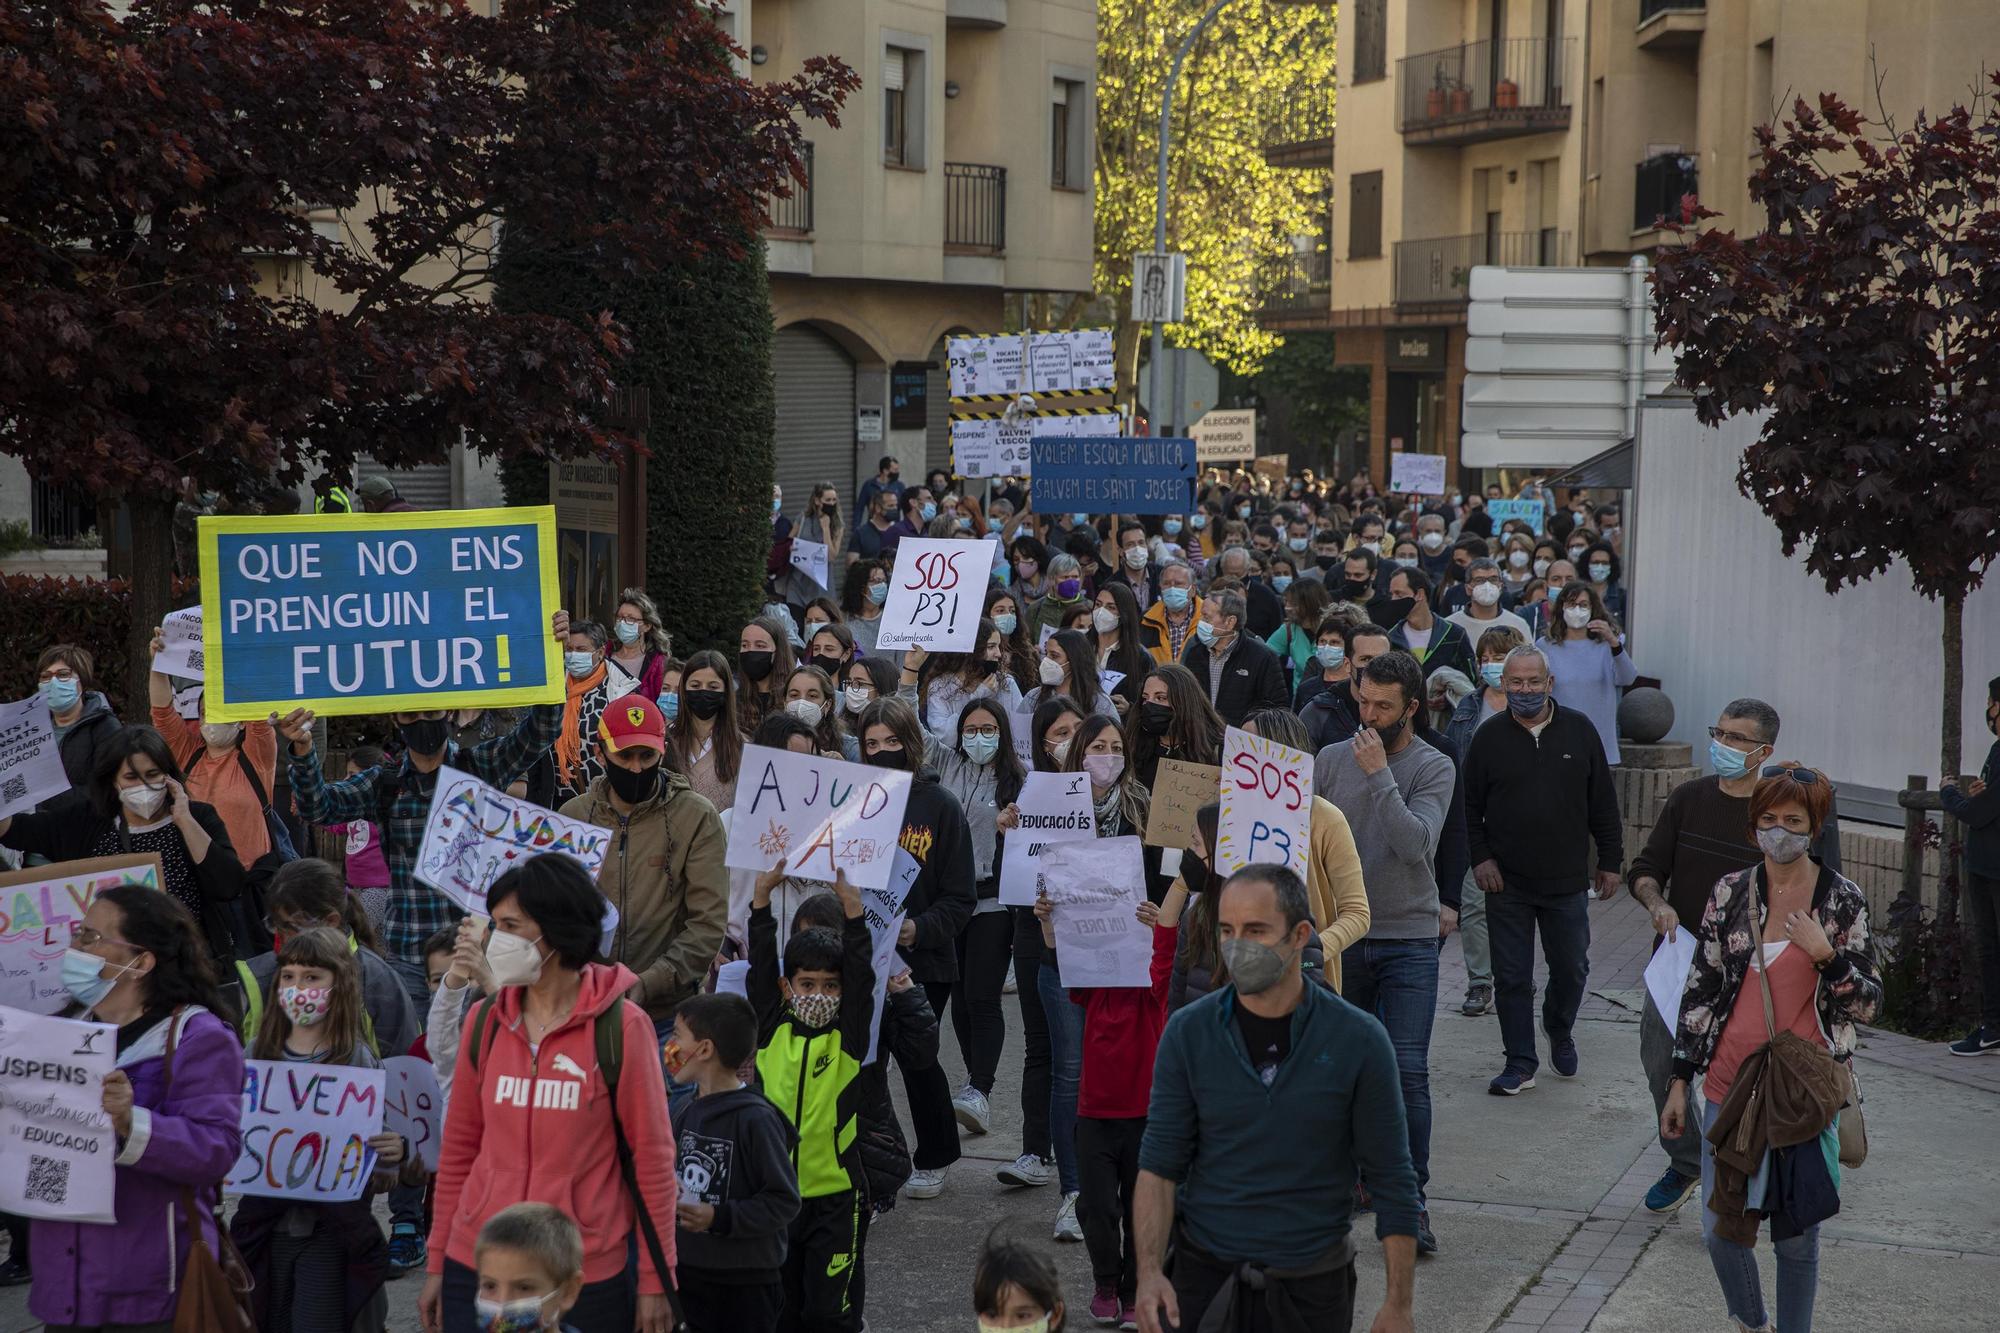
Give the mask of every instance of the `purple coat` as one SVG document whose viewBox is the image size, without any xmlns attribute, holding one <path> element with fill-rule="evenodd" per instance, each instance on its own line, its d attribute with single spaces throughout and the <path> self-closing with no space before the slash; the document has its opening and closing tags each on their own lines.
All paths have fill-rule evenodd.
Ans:
<svg viewBox="0 0 2000 1333">
<path fill-rule="evenodd" d="M 212 1191 L 239 1158 L 244 1056 L 236 1034 L 221 1019 L 195 1006 L 183 1012 L 170 1094 L 165 1079 L 166 1022 L 158 1023 L 117 1057 L 133 1086 L 132 1130 L 117 1160 L 114 1224 L 74 1224 L 38 1219 L 32 1222 L 33 1283 L 28 1307 L 35 1317 L 53 1325 L 145 1324 L 172 1320 L 191 1239 L 180 1200 L 183 1185 L 194 1187 L 201 1226 L 212 1247 L 217 1243 Z"/>
</svg>

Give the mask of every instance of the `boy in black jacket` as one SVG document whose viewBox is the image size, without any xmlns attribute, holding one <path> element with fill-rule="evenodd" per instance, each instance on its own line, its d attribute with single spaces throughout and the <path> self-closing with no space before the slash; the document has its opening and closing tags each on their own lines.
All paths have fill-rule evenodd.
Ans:
<svg viewBox="0 0 2000 1333">
<path fill-rule="evenodd" d="M 690 1333 L 729 1333 L 776 1328 L 783 1301 L 781 1271 L 787 1249 L 787 1231 L 800 1209 L 797 1175 L 791 1155 L 798 1138 L 790 1123 L 762 1093 L 743 1084 L 737 1071 L 757 1050 L 757 1018 L 746 998 L 728 994 L 700 994 L 681 1004 L 664 1058 L 670 1075 L 699 1089 L 677 1123 L 676 1157 L 680 1186 L 676 1248 L 678 1279 Z"/>
</svg>

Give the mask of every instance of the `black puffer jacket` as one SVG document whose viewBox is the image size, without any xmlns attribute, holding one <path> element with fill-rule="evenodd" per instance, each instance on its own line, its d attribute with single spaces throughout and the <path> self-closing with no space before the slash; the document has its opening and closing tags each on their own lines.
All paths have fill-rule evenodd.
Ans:
<svg viewBox="0 0 2000 1333">
<path fill-rule="evenodd" d="M 76 790 L 86 790 L 104 747 L 123 727 L 103 693 L 92 691 L 84 695 L 82 711 L 78 721 L 63 735 L 58 747 L 63 766 L 72 788 Z"/>
<path fill-rule="evenodd" d="M 892 1055 L 906 1070 L 928 1068 L 937 1062 L 940 1035 L 938 1021 L 921 986 L 914 984 L 902 992 L 888 994 L 875 1063 L 865 1066 L 858 1079 L 857 1138 L 867 1204 L 874 1214 L 893 1209 L 899 1191 L 912 1174 L 912 1161 L 889 1095 L 887 1071 Z"/>
</svg>

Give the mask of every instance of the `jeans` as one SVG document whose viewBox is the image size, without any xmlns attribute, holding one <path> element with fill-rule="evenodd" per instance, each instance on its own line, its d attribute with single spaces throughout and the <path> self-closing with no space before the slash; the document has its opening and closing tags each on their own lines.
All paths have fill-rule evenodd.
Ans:
<svg viewBox="0 0 2000 1333">
<path fill-rule="evenodd" d="M 1438 955 L 1435 940 L 1362 940 L 1342 951 L 1343 998 L 1380 1021 L 1390 1037 L 1397 1061 L 1406 1116 L 1410 1152 L 1421 1198 L 1428 1181 L 1428 1159 L 1432 1121 L 1432 1099 L 1428 1081 L 1428 1052 L 1437 1005 Z"/>
<path fill-rule="evenodd" d="M 1491 985 L 1493 981 L 1492 960 L 1487 921 L 1487 897 L 1468 872 L 1463 886 L 1459 922 L 1459 932 L 1467 976 L 1468 986 Z"/>
<path fill-rule="evenodd" d="M 1047 1159 L 1053 1157 L 1050 1130 L 1051 1073 L 1050 1033 L 1037 982 L 1043 959 L 1043 946 L 1039 926 L 1030 909 L 1013 907 L 1008 909 L 1013 923 L 1012 955 L 1015 969 L 1016 995 L 1021 1017 L 1025 1049 L 1021 1084 L 1022 1154 Z"/>
<path fill-rule="evenodd" d="M 2000 879 L 1969 873 L 1964 901 L 1972 926 L 1980 977 L 1981 1025 L 1989 1035 L 2000 1034 Z"/>
<path fill-rule="evenodd" d="M 1549 975 L 1542 1011 L 1543 1028 L 1553 1041 L 1570 1037 L 1588 977 L 1589 920 L 1587 895 L 1583 890 L 1551 897 L 1530 897 L 1511 887 L 1487 897 L 1487 917 L 1495 982 L 1495 994 L 1507 1069 L 1529 1075 L 1539 1067 L 1534 1031 L 1534 940 L 1538 926 Z"/>
<path fill-rule="evenodd" d="M 1762 1329 L 1768 1322 L 1757 1262 L 1752 1248 L 1714 1234 L 1714 1213 L 1706 1206 L 1715 1188 L 1715 1162 L 1706 1133 L 1716 1120 L 1720 1105 L 1700 1098 L 1700 1167 L 1703 1237 L 1730 1315 L 1749 1329 Z M 1774 1244 L 1777 1270 L 1777 1326 L 1785 1333 L 1810 1333 L 1816 1295 L 1818 1260 L 1818 1225 L 1797 1236 Z"/>
<path fill-rule="evenodd" d="M 949 991 L 950 1017 L 971 1087 L 990 1097 L 1006 1031 L 1001 999 L 1014 930 L 1011 912 L 1004 911 L 974 915 L 956 941 L 960 980 L 947 984 L 926 984 L 935 1008 L 939 1007 L 942 991 Z"/>
<path fill-rule="evenodd" d="M 420 1024 L 428 1013 L 431 999 L 426 966 L 423 959 L 412 961 L 392 955 L 385 955 L 385 960 L 403 985 L 413 1004 Z"/>
<path fill-rule="evenodd" d="M 1136 1289 L 1136 1259 L 1133 1212 L 1140 1145 L 1147 1125 L 1146 1118 L 1102 1119 L 1081 1116 L 1076 1124 L 1081 1185 L 1078 1215 L 1096 1285 L 1114 1287 L 1121 1301 L 1132 1302 Z"/>
<path fill-rule="evenodd" d="M 1078 1091 L 1080 1085 L 1083 1023 L 1081 1007 L 1071 1002 L 1052 965 L 1038 968 L 1037 984 L 1048 1023 L 1052 1065 L 1050 1109 L 1051 1136 L 1062 1191 L 1066 1194 L 1080 1191 L 1076 1139 Z"/>
<path fill-rule="evenodd" d="M 1672 1066 L 1676 1038 L 1669 1021 L 1659 1013 L 1648 990 L 1641 1019 L 1640 1048 L 1641 1060 L 1653 1098 L 1656 1123 L 1665 1105 L 1667 1088 L 1673 1077 Z M 1679 1137 L 1671 1140 L 1662 1135 L 1658 1141 L 1668 1155 L 1673 1168 L 1685 1178 L 1692 1179 L 1701 1174 L 1702 1143 L 1699 1130 L 1690 1117 Z"/>
</svg>

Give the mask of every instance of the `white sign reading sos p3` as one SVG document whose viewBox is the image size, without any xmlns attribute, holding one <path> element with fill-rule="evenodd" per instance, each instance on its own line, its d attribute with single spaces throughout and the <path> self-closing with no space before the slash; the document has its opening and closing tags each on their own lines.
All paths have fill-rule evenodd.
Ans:
<svg viewBox="0 0 2000 1333">
<path fill-rule="evenodd" d="M 993 565 L 993 546 L 989 541 L 904 538 L 898 546 L 888 594 L 877 636 L 877 646 L 885 650 L 921 647 L 928 651 L 965 652 L 974 648 L 984 595 Z"/>
</svg>

